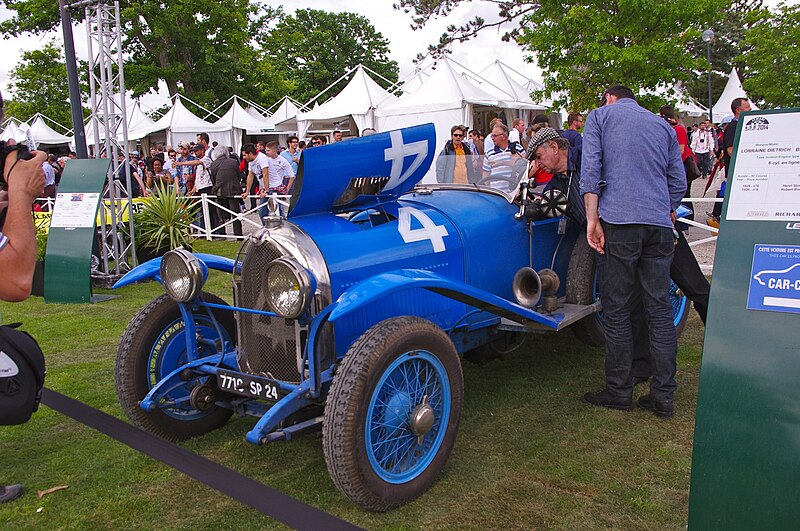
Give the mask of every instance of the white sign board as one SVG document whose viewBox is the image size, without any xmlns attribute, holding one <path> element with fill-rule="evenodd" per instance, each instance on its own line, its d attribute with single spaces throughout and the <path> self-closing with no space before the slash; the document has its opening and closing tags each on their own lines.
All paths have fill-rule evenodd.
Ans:
<svg viewBox="0 0 800 531">
<path fill-rule="evenodd" d="M 93 228 L 96 216 L 97 207 L 100 193 L 58 193 L 52 215 L 50 228 Z"/>
<path fill-rule="evenodd" d="M 776 221 L 800 221 L 800 113 L 770 114 L 751 114 L 744 117 L 739 125 L 741 132 L 734 167 L 732 185 L 729 178 L 729 200 L 726 220 Z"/>
</svg>

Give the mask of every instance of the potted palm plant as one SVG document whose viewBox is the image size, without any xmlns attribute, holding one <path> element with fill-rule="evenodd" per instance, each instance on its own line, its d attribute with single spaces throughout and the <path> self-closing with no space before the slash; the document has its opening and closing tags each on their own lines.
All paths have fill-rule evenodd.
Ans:
<svg viewBox="0 0 800 531">
<path fill-rule="evenodd" d="M 139 261 L 143 262 L 163 254 L 169 250 L 181 247 L 191 249 L 191 225 L 197 213 L 199 205 L 190 203 L 189 198 L 179 196 L 175 191 L 174 187 L 158 183 L 153 194 L 143 200 L 141 210 L 133 215 Z"/>
</svg>

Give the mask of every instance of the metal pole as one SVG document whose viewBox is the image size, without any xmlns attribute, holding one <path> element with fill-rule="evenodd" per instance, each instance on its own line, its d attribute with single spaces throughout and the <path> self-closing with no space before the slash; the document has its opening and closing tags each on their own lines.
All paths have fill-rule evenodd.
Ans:
<svg viewBox="0 0 800 531">
<path fill-rule="evenodd" d="M 713 124 L 712 99 L 712 89 L 711 66 L 711 44 L 710 39 L 707 43 L 707 50 L 708 70 L 707 74 L 708 80 L 708 101 L 709 121 Z"/>
<path fill-rule="evenodd" d="M 64 0 L 59 0 L 59 6 L 60 10 L 65 52 L 65 59 L 68 81 L 70 99 L 71 115 L 73 124 L 74 140 L 77 157 L 81 159 L 87 159 L 88 156 L 83 119 L 80 89 L 79 85 L 70 11 Z"/>
</svg>

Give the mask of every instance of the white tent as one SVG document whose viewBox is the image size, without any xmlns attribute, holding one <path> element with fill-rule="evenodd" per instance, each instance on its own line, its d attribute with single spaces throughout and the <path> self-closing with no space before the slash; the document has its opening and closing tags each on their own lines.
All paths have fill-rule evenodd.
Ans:
<svg viewBox="0 0 800 531">
<path fill-rule="evenodd" d="M 296 131 L 296 122 L 290 121 L 296 116 L 300 109 L 300 104 L 287 95 L 269 109 L 275 109 L 266 119 L 266 126 L 256 129 L 249 129 L 245 132 L 249 135 L 276 134 L 285 134 Z M 258 112 L 255 108 L 250 107 L 247 112 L 254 113 Z M 282 124 L 279 128 L 278 124 Z"/>
<path fill-rule="evenodd" d="M 376 128 L 374 112 L 380 103 L 394 100 L 397 98 L 384 89 L 369 76 L 361 64 L 352 70 L 353 76 L 339 94 L 310 111 L 298 113 L 294 119 L 297 124 L 298 137 L 304 137 L 311 128 L 325 130 L 332 130 L 338 128 L 340 123 L 347 122 L 351 117 L 359 132 L 366 128 Z M 284 127 L 289 124 L 291 120 L 277 125 Z"/>
<path fill-rule="evenodd" d="M 152 132 L 156 122 L 145 113 L 142 111 L 140 102 L 138 101 L 133 105 L 128 118 L 128 136 L 129 140 L 138 140 L 147 136 Z"/>
<path fill-rule="evenodd" d="M 435 124 L 437 139 L 437 150 L 441 148 L 450 137 L 450 130 L 453 125 L 461 124 L 469 128 L 474 127 L 473 116 L 486 110 L 501 111 L 515 106 L 512 97 L 501 98 L 458 73 L 449 59 L 442 59 L 428 78 L 423 81 L 422 86 L 413 92 L 404 94 L 395 101 L 387 102 L 379 106 L 376 112 L 379 130 L 383 131 L 431 122 Z M 430 179 L 431 173 L 425 179 Z"/>
<path fill-rule="evenodd" d="M 191 113 L 183 104 L 180 96 L 176 96 L 173 105 L 153 126 L 151 133 L 163 131 L 166 133 L 166 143 L 174 147 L 181 141 L 195 141 L 198 133 L 204 132 L 208 134 L 211 142 L 216 141 L 225 146 L 230 145 L 232 128 L 231 124 L 224 120 L 219 120 L 215 123 L 208 122 Z"/>
<path fill-rule="evenodd" d="M 733 115 L 730 107 L 733 100 L 737 98 L 749 98 L 743 88 L 742 84 L 735 67 L 731 71 L 726 85 L 721 96 L 714 105 L 712 109 L 712 113 L 715 123 L 720 123 L 724 117 Z M 750 100 L 751 109 L 758 110 L 758 107 Z"/>
<path fill-rule="evenodd" d="M 676 106 L 676 110 L 680 113 L 692 117 L 698 117 L 708 116 L 708 112 L 707 108 L 700 104 L 694 99 L 688 96 L 685 101 L 679 101 Z"/>
<path fill-rule="evenodd" d="M 36 114 L 30 125 L 31 132 L 36 144 L 37 149 L 48 146 L 68 145 L 73 142 L 73 137 L 66 136 L 57 132 L 46 123 L 44 115 Z M 59 125 L 55 122 L 52 123 Z"/>
<path fill-rule="evenodd" d="M 237 95 L 232 97 L 233 103 L 229 109 L 216 123 L 230 124 L 232 127 L 230 141 L 223 143 L 232 147 L 235 153 L 239 153 L 242 146 L 242 136 L 244 131 L 267 127 L 268 121 L 266 117 L 257 118 L 256 115 L 250 113 L 239 104 Z"/>
<path fill-rule="evenodd" d="M 36 143 L 29 125 L 13 118 L 9 118 L 5 123 L 2 133 L 0 133 L 0 140 L 5 141 L 13 139 L 19 144 L 25 144 L 30 148 L 35 149 Z"/>
</svg>

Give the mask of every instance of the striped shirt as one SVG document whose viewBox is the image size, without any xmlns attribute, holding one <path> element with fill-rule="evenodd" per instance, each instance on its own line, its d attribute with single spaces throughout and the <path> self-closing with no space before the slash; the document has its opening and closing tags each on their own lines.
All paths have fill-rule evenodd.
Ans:
<svg viewBox="0 0 800 531">
<path fill-rule="evenodd" d="M 507 179 L 512 176 L 512 161 L 517 158 L 514 154 L 524 154 L 523 148 L 517 143 L 510 142 L 504 150 L 495 144 L 491 149 L 486 151 L 484 159 L 483 172 L 488 173 L 492 176 L 497 176 L 501 178 L 496 181 L 492 181 L 491 186 L 508 192 L 512 191 L 511 186 Z"/>
<path fill-rule="evenodd" d="M 0 234 L 0 250 L 2 250 L 8 242 L 8 237 L 6 237 L 1 231 Z"/>
</svg>

